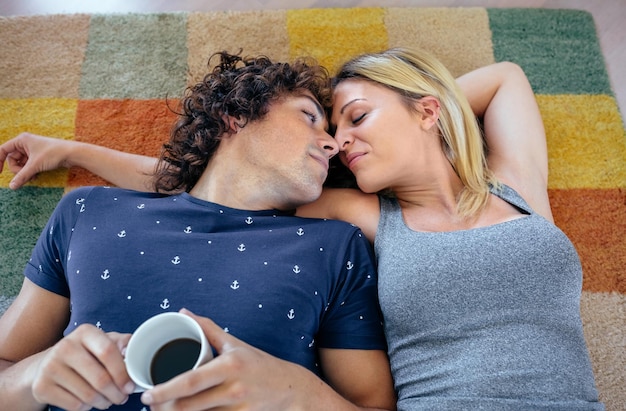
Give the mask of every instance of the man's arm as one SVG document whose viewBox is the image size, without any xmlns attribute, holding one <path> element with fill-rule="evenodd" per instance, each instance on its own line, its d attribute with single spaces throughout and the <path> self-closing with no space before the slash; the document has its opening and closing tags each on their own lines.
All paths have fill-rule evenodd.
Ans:
<svg viewBox="0 0 626 411">
<path fill-rule="evenodd" d="M 378 350 L 320 349 L 320 361 L 325 379 L 333 389 L 355 404 L 367 409 L 396 409 L 396 397 L 388 358 L 386 352 Z"/>
<path fill-rule="evenodd" d="M 202 327 L 210 343 L 218 354 L 215 358 L 197 369 L 183 374 L 144 393 L 141 400 L 155 410 L 172 409 L 174 405 L 187 409 L 210 409 L 214 407 L 255 409 L 328 410 L 395 409 L 395 401 L 388 364 L 382 351 L 363 353 L 357 350 L 344 357 L 341 352 L 350 350 L 329 350 L 322 355 L 322 362 L 338 361 L 328 378 L 344 397 L 310 371 L 301 366 L 272 356 L 245 343 L 227 333 L 209 319 L 184 311 L 196 319 Z M 345 380 L 350 375 L 351 381 Z M 357 376 L 360 371 L 363 375 Z"/>
<path fill-rule="evenodd" d="M 532 89 L 524 72 L 518 65 L 508 62 L 502 62 L 477 69 L 458 78 L 458 84 L 468 99 L 475 114 L 483 119 L 486 142 L 488 147 L 488 164 L 500 181 L 514 188 L 529 204 L 537 212 L 549 220 L 553 220 L 547 193 L 548 171 L 548 157 L 545 131 L 538 106 Z"/>
<path fill-rule="evenodd" d="M 115 403 L 122 403 L 135 388 L 126 372 L 120 349 L 127 343 L 128 336 L 115 333 L 106 334 L 92 326 L 81 326 L 65 338 L 61 338 L 63 330 L 67 324 L 70 310 L 68 299 L 39 287 L 26 278 L 19 295 L 0 320 L 0 397 L 6 409 L 42 410 L 47 403 L 68 409 L 81 409 L 86 406 L 104 409 Z"/>
<path fill-rule="evenodd" d="M 75 166 L 84 168 L 117 186 L 142 191 L 154 191 L 152 180 L 152 174 L 155 169 L 157 162 L 156 158 L 123 152 L 92 144 L 40 136 L 28 133 L 23 133 L 18 136 L 0 145 L 0 172 L 6 162 L 9 170 L 16 174 L 10 184 L 10 188 L 17 189 L 36 177 L 38 173 L 63 167 L 68 168 Z"/>
</svg>

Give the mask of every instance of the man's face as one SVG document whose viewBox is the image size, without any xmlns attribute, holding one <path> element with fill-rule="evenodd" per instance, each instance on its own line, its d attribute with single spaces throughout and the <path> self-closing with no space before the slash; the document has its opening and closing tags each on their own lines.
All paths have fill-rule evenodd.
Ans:
<svg viewBox="0 0 626 411">
<path fill-rule="evenodd" d="M 273 208 L 293 208 L 316 200 L 321 193 L 323 183 L 327 176 L 329 159 L 338 152 L 338 147 L 334 139 L 327 133 L 328 123 L 321 106 L 309 92 L 303 91 L 302 93 L 286 96 L 272 103 L 266 116 L 261 120 L 248 123 L 242 130 L 246 135 L 246 154 L 247 160 L 259 174 L 256 180 L 262 182 L 261 194 L 270 196 L 280 207 L 274 205 Z M 235 137 L 242 138 L 243 134 Z"/>
</svg>

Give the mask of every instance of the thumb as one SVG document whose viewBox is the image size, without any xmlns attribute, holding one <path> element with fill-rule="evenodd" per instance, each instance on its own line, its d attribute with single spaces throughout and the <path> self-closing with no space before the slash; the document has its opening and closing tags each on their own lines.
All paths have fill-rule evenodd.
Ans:
<svg viewBox="0 0 626 411">
<path fill-rule="evenodd" d="M 216 351 L 219 354 L 237 347 L 247 345 L 247 344 L 226 332 L 214 322 L 208 318 L 199 316 L 188 310 L 183 308 L 180 312 L 193 318 L 201 327 L 210 344 Z"/>
</svg>

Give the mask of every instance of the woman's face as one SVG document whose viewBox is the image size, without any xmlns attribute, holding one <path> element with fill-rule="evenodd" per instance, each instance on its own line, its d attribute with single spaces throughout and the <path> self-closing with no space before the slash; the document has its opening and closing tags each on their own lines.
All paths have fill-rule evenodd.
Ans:
<svg viewBox="0 0 626 411">
<path fill-rule="evenodd" d="M 414 178 L 415 165 L 421 162 L 426 153 L 423 138 L 418 138 L 421 131 L 419 113 L 409 109 L 398 93 L 386 87 L 361 79 L 343 80 L 335 89 L 331 122 L 336 127 L 335 138 L 338 144 L 342 161 L 355 175 L 359 186 L 364 192 L 372 193 L 385 189 L 411 183 Z"/>
</svg>

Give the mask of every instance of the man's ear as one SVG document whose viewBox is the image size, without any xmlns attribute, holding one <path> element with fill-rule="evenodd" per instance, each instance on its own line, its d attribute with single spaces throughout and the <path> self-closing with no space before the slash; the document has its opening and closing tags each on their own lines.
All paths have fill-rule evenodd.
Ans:
<svg viewBox="0 0 626 411">
<path fill-rule="evenodd" d="M 437 123 L 440 115 L 441 107 L 439 100 L 435 97 L 431 96 L 425 96 L 415 103 L 418 112 L 422 123 L 422 127 L 427 130 L 433 126 L 437 126 Z"/>
<path fill-rule="evenodd" d="M 229 127 L 229 131 L 228 132 L 232 134 L 237 134 L 242 127 L 240 119 L 227 115 L 223 115 L 223 120 L 227 123 Z"/>
</svg>

